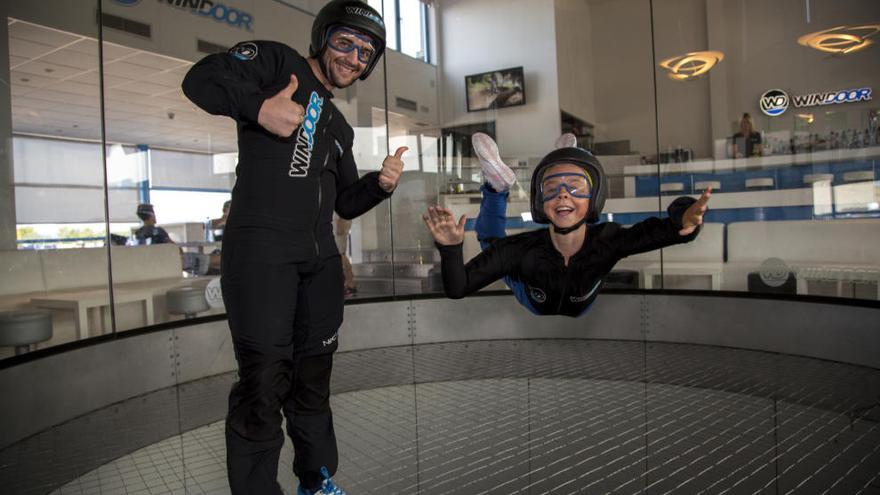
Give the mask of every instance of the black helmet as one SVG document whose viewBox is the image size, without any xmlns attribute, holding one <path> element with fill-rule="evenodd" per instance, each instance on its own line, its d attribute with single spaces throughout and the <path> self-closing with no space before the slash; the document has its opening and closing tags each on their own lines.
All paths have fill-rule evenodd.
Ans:
<svg viewBox="0 0 880 495">
<path fill-rule="evenodd" d="M 327 37 L 331 28 L 337 26 L 345 26 L 353 28 L 370 36 L 376 44 L 376 53 L 360 77 L 361 81 L 366 79 L 380 59 L 384 51 L 386 43 L 386 34 L 384 22 L 380 14 L 369 5 L 359 0 L 332 0 L 319 11 L 312 25 L 310 50 L 310 57 L 315 58 L 319 57 L 326 47 Z"/>
<path fill-rule="evenodd" d="M 550 222 L 543 210 L 543 202 L 540 192 L 540 186 L 545 171 L 553 165 L 564 163 L 570 163 L 583 168 L 590 178 L 592 183 L 592 195 L 585 221 L 587 223 L 597 223 L 603 208 L 607 194 L 607 183 L 604 171 L 598 159 L 590 152 L 580 148 L 560 148 L 551 152 L 544 157 L 534 170 L 531 181 L 530 198 L 532 220 L 537 223 L 546 224 Z"/>
</svg>

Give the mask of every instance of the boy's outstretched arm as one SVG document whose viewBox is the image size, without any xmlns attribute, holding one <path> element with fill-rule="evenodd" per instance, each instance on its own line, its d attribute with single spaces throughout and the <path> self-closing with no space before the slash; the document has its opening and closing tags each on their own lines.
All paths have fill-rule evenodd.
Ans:
<svg viewBox="0 0 880 495">
<path fill-rule="evenodd" d="M 699 229 L 703 222 L 703 216 L 708 207 L 708 202 L 712 191 L 708 188 L 698 200 L 688 196 L 682 196 L 673 201 L 667 209 L 668 217 L 662 219 L 657 217 L 650 217 L 628 228 L 617 227 L 610 229 L 606 229 L 610 236 L 609 240 L 619 259 L 636 254 L 645 252 L 691 241 L 697 237 Z"/>
<path fill-rule="evenodd" d="M 441 267 L 444 292 L 448 298 L 459 299 L 484 287 L 506 275 L 500 251 L 493 246 L 479 254 L 465 265 L 463 259 L 462 247 L 464 236 L 466 216 L 464 215 L 456 222 L 450 210 L 440 207 L 430 207 L 427 213 L 423 215 L 423 220 L 431 233 L 441 254 Z"/>
</svg>

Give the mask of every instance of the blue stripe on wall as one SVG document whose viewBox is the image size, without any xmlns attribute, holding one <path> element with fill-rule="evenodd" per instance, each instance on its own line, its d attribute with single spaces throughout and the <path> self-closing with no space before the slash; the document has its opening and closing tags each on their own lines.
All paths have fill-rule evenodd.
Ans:
<svg viewBox="0 0 880 495">
<path fill-rule="evenodd" d="M 775 183 L 774 189 L 788 189 L 804 187 L 803 178 L 806 174 L 829 173 L 834 175 L 833 185 L 843 184 L 843 174 L 855 171 L 874 171 L 875 180 L 880 180 L 880 167 L 875 166 L 875 161 L 860 161 L 856 162 L 818 164 L 770 169 L 730 172 L 681 174 L 663 175 L 658 182 L 657 176 L 636 176 L 636 197 L 657 196 L 659 192 L 659 184 L 679 182 L 683 184 L 684 190 L 678 194 L 695 194 L 701 191 L 694 191 L 694 183 L 702 181 L 717 181 L 721 183 L 721 188 L 719 192 L 735 192 L 748 191 L 745 187 L 745 180 L 755 178 L 773 178 Z"/>
<path fill-rule="evenodd" d="M 735 222 L 754 221 L 809 220 L 821 220 L 851 218 L 880 218 L 880 211 L 854 214 L 850 213 L 838 213 L 827 215 L 814 215 L 813 207 L 806 205 L 804 206 L 762 207 L 719 209 L 710 209 L 703 219 L 708 223 L 720 223 L 727 224 Z M 626 225 L 634 224 L 654 216 L 658 216 L 656 212 L 635 212 L 633 213 L 618 213 L 613 215 L 613 222 Z M 507 217 L 505 227 L 509 229 L 522 228 L 534 229 L 547 226 L 533 222 L 525 222 L 519 217 Z M 465 226 L 466 231 L 474 230 L 475 219 L 468 219 Z M 602 221 L 607 221 L 607 214 L 602 214 Z M 664 211 L 661 217 L 667 216 Z"/>
</svg>

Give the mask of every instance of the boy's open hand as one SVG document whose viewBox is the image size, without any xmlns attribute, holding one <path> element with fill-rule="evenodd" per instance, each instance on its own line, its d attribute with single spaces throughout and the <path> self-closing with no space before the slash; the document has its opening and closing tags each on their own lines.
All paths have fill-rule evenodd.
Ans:
<svg viewBox="0 0 880 495">
<path fill-rule="evenodd" d="M 712 187 L 707 187 L 703 192 L 699 199 L 687 209 L 682 217 L 682 224 L 683 228 L 679 231 L 680 235 L 685 236 L 693 233 L 696 228 L 703 223 L 703 216 L 708 208 L 708 202 L 711 196 Z"/>
<path fill-rule="evenodd" d="M 466 215 L 462 215 L 457 224 L 451 212 L 447 208 L 430 206 L 427 213 L 422 215 L 424 221 L 436 242 L 441 245 L 456 245 L 463 243 L 465 225 L 466 219 Z"/>
</svg>

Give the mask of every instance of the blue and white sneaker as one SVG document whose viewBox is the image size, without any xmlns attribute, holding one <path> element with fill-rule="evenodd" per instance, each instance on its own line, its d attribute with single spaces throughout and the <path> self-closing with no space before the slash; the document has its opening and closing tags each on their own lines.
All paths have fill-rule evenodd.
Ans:
<svg viewBox="0 0 880 495">
<path fill-rule="evenodd" d="M 329 475 L 327 468 L 322 466 L 320 471 L 323 478 L 320 489 L 316 491 L 305 489 L 300 485 L 297 490 L 297 495 L 346 495 L 343 490 L 335 485 Z"/>
<path fill-rule="evenodd" d="M 504 192 L 509 190 L 516 180 L 516 173 L 501 160 L 496 142 L 491 137 L 486 134 L 477 132 L 472 135 L 472 142 L 473 148 L 481 165 L 484 180 L 489 183 L 496 192 Z"/>
</svg>

